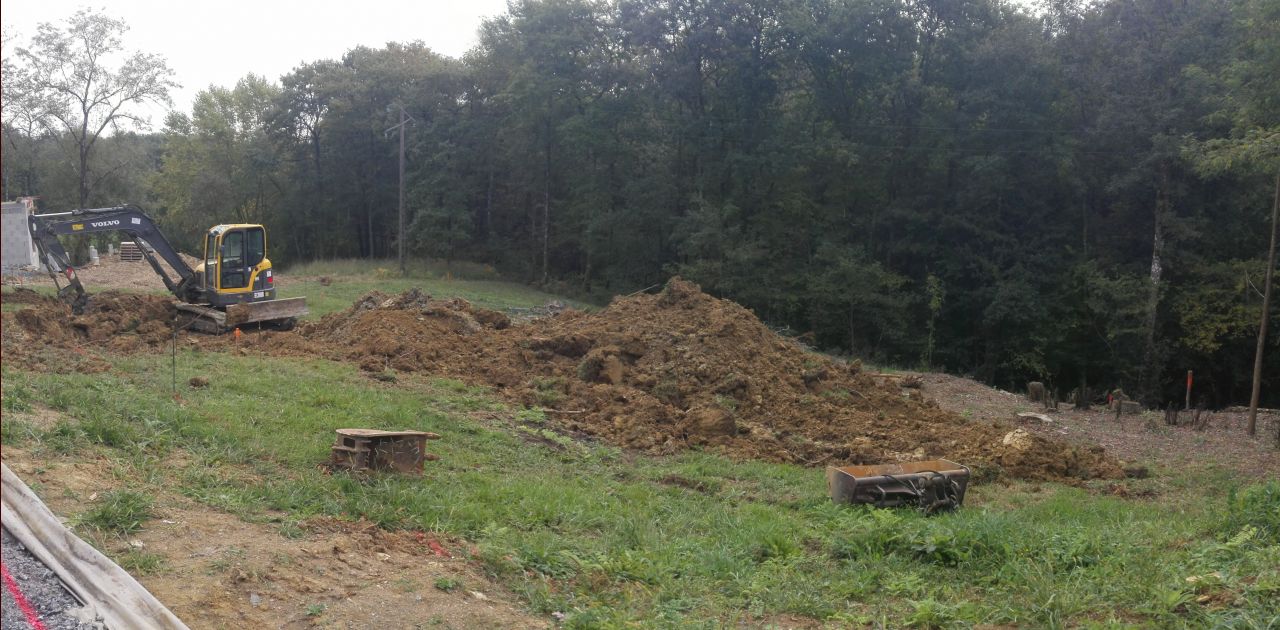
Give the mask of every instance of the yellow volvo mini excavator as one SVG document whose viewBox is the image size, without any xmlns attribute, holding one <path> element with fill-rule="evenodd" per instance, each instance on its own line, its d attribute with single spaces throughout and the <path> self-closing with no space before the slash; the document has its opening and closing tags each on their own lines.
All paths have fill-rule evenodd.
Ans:
<svg viewBox="0 0 1280 630">
<path fill-rule="evenodd" d="M 122 232 L 133 240 L 167 287 L 178 299 L 177 308 L 192 316 L 192 327 L 206 332 L 221 333 L 246 324 L 261 323 L 285 329 L 293 327 L 298 317 L 308 313 L 305 298 L 277 299 L 272 264 L 266 256 L 267 239 L 264 226 L 255 224 L 214 225 L 205 235 L 203 263 L 193 268 L 185 262 L 148 215 L 135 205 L 105 208 L 82 209 L 61 213 L 29 215 L 29 229 L 41 258 L 58 288 L 59 297 L 71 300 L 73 312 L 83 312 L 89 298 L 57 236 L 112 232 Z M 179 277 L 173 279 L 156 260 L 158 254 Z"/>
</svg>

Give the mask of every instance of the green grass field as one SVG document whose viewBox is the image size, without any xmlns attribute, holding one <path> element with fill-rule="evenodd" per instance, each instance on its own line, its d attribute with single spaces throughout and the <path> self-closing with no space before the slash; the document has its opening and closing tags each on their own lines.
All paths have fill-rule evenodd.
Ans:
<svg viewBox="0 0 1280 630">
<path fill-rule="evenodd" d="M 346 259 L 308 263 L 287 268 L 279 272 L 282 280 L 278 298 L 306 297 L 310 313 L 304 319 L 315 320 L 326 314 L 350 307 L 353 302 L 367 292 L 375 290 L 390 294 L 416 288 L 436 297 L 460 297 L 484 308 L 497 309 L 541 307 L 554 300 L 579 309 L 590 310 L 595 306 L 576 300 L 568 300 L 526 285 L 501 279 L 491 267 L 472 263 L 413 260 L 407 265 L 406 274 L 400 274 L 395 260 L 373 260 Z M 32 290 L 51 296 L 55 292 L 51 285 L 31 285 Z M 86 283 L 86 290 L 91 294 L 112 289 L 108 286 L 97 286 Z M 4 313 L 19 310 L 27 306 L 22 304 L 1 304 Z M 146 293 L 168 295 L 157 277 L 157 288 Z M 327 286 L 318 280 L 323 276 L 329 280 Z"/>
<path fill-rule="evenodd" d="M 561 611 L 569 628 L 787 626 L 806 620 L 830 627 L 1201 628 L 1274 628 L 1280 625 L 1280 482 L 1245 487 L 1220 470 L 1157 470 L 1155 479 L 1126 482 L 1158 493 L 1153 497 L 1127 500 L 1105 493 L 1105 484 L 1080 488 L 1048 483 L 1000 482 L 973 485 L 963 511 L 928 519 L 914 512 L 835 507 L 826 497 L 822 470 L 756 462 L 736 462 L 705 452 L 658 459 L 571 440 L 547 429 L 539 412 L 511 408 L 488 392 L 453 381 L 401 374 L 393 384 L 374 381 L 349 364 L 186 351 L 179 354 L 176 376 L 185 404 L 173 402 L 168 356 L 118 356 L 112 373 L 91 375 L 34 373 L 3 365 L 3 442 L 51 459 L 101 452 L 113 459 L 123 487 L 102 505 L 70 516 L 77 526 L 124 532 L 147 525 L 153 498 L 176 489 L 192 499 L 252 521 L 274 523 L 282 537 L 299 535 L 298 524 L 311 517 L 366 518 L 386 528 L 417 528 L 464 538 L 475 545 L 476 560 L 542 616 Z M 432 430 L 445 436 L 430 448 L 441 456 L 423 477 L 326 475 L 315 466 L 327 458 L 335 427 Z M 490 306 L 541 304 L 546 296 L 513 285 L 441 279 L 430 294 L 459 294 Z M 383 280 L 367 271 L 336 277 L 327 301 L 357 295 Z M 65 413 L 67 419 L 43 431 L 20 416 L 40 404 Z M 208 376 L 211 386 L 196 390 L 181 385 L 194 375 Z M 164 573 L 153 557 L 143 567 L 147 572 Z"/>
<path fill-rule="evenodd" d="M 437 262 L 413 261 L 403 275 L 399 274 L 395 260 L 340 260 L 310 263 L 289 268 L 280 274 L 285 280 L 277 296 L 281 298 L 306 296 L 311 313 L 307 319 L 314 319 L 328 313 L 348 308 L 358 298 L 369 291 L 376 290 L 386 293 L 398 293 L 415 287 L 435 297 L 460 297 L 484 308 L 497 309 L 539 307 L 556 300 L 581 309 L 590 309 L 590 304 L 560 298 L 525 285 L 500 279 L 492 268 L 471 263 L 446 264 Z M 332 281 L 327 287 L 317 280 L 324 275 Z"/>
</svg>

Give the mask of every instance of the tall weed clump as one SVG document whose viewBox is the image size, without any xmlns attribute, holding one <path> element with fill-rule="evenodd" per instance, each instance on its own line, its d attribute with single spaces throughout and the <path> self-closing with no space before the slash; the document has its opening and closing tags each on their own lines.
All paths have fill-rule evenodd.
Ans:
<svg viewBox="0 0 1280 630">
<path fill-rule="evenodd" d="M 1239 491 L 1232 491 L 1228 497 L 1228 507 L 1226 515 L 1226 531 L 1235 532 L 1249 526 L 1255 528 L 1261 536 L 1275 543 L 1280 543 L 1280 481 L 1273 480 L 1263 484 L 1251 485 Z"/>
</svg>

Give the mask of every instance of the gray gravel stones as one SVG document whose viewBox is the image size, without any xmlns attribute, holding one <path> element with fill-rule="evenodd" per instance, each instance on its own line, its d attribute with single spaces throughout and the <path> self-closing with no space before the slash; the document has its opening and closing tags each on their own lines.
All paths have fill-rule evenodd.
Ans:
<svg viewBox="0 0 1280 630">
<path fill-rule="evenodd" d="M 86 615 L 78 602 L 68 593 L 54 573 L 29 553 L 5 528 L 0 543 L 4 565 L 19 587 L 23 595 L 39 615 L 41 621 L 48 630 L 98 630 L 103 626 L 91 620 L 82 620 L 78 617 Z M 0 587 L 3 592 L 2 611 L 0 615 L 0 630 L 31 630 L 31 627 L 17 603 L 7 588 Z"/>
</svg>

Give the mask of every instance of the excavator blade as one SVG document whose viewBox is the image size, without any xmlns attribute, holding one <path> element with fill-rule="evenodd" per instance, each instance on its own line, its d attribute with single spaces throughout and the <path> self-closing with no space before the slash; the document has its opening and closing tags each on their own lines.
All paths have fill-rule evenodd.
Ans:
<svg viewBox="0 0 1280 630">
<path fill-rule="evenodd" d="M 194 316 L 189 324 L 191 328 L 205 332 L 217 334 L 229 331 L 237 327 L 254 323 L 266 323 L 273 324 L 283 329 L 290 329 L 298 318 L 309 313 L 304 297 L 239 304 L 228 306 L 225 312 L 205 306 L 179 302 L 175 304 L 177 309 Z"/>
<path fill-rule="evenodd" d="M 294 319 L 306 315 L 309 311 L 304 297 L 237 304 L 227 307 L 225 325 L 231 327 L 257 322 L 280 321 Z"/>
</svg>

